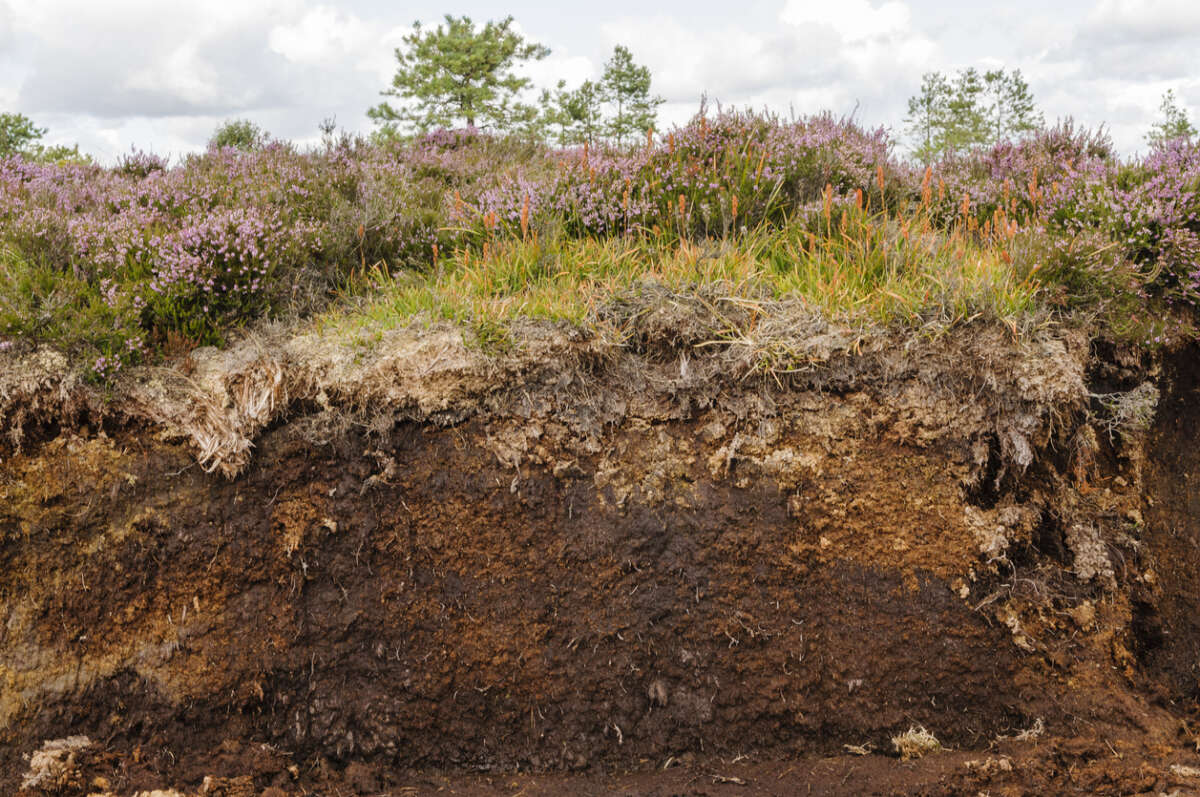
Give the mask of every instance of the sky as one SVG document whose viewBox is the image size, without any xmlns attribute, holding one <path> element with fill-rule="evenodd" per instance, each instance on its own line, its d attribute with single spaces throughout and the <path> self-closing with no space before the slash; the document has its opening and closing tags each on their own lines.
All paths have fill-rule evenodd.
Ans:
<svg viewBox="0 0 1200 797">
<path fill-rule="evenodd" d="M 320 122 L 333 116 L 341 128 L 364 133 L 373 129 L 364 112 L 379 101 L 395 70 L 394 51 L 415 20 L 434 25 L 446 13 L 469 16 L 478 23 L 511 15 L 524 36 L 551 48 L 551 56 L 524 69 L 536 85 L 549 87 L 562 78 L 570 85 L 599 76 L 615 45 L 624 44 L 653 74 L 653 90 L 667 100 L 660 110 L 660 129 L 689 120 L 705 94 L 711 103 L 801 115 L 828 110 L 870 126 L 884 125 L 905 145 L 903 120 L 908 98 L 918 91 L 923 72 L 954 73 L 966 67 L 1020 69 L 1048 121 L 1069 116 L 1088 128 L 1102 125 L 1127 155 L 1144 148 L 1143 135 L 1158 118 L 1161 95 L 1171 88 L 1195 124 L 1200 114 L 1200 0 L 1017 0 L 983 5 L 952 0 L 655 0 L 620 0 L 574 5 L 520 0 L 502 5 L 466 1 L 452 7 L 433 2 L 271 0 L 0 0 L 0 111 L 19 111 L 50 130 L 43 143 L 74 145 L 108 163 L 135 148 L 173 157 L 202 148 L 216 126 L 228 119 L 249 119 L 276 136 L 304 144 L 317 141 Z"/>
</svg>

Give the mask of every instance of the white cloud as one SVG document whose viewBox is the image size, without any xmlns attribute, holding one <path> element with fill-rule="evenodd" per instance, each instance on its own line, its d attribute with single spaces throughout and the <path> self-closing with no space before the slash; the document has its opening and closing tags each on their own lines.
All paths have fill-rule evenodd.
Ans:
<svg viewBox="0 0 1200 797">
<path fill-rule="evenodd" d="M 766 106 L 802 114 L 825 110 L 844 115 L 859 107 L 859 118 L 869 122 L 900 119 L 906 97 L 938 56 L 939 48 L 933 40 L 913 26 L 911 10 L 902 2 L 871 3 L 866 0 L 847 0 L 839 5 L 809 0 L 788 0 L 778 15 L 779 24 L 771 31 L 747 30 L 732 26 L 716 30 L 696 30 L 668 17 L 627 18 L 603 28 L 608 41 L 629 43 L 637 59 L 644 57 L 653 74 L 656 89 L 675 102 L 690 101 L 693 113 L 701 91 L 725 103 L 758 108 Z"/>
<path fill-rule="evenodd" d="M 252 107 L 287 89 L 287 82 L 263 45 L 266 27 L 276 15 L 294 13 L 298 7 L 296 0 L 272 0 L 256 3 L 217 0 L 196 6 L 166 5 L 146 0 L 125 0 L 102 4 L 72 0 L 13 0 L 16 32 L 27 52 L 32 75 L 23 84 L 19 102 L 34 111 L 64 111 L 116 117 L 136 115 L 162 116 Z"/>
<path fill-rule="evenodd" d="M 13 13 L 7 0 L 0 0 L 0 48 L 4 48 L 8 47 L 12 36 L 13 22 Z"/>
<path fill-rule="evenodd" d="M 298 19 L 273 26 L 268 33 L 268 45 L 272 51 L 297 64 L 326 66 L 347 62 L 364 71 L 379 72 L 393 62 L 392 48 L 385 45 L 390 40 L 398 44 L 404 32 L 397 29 L 381 31 L 356 16 L 322 5 L 306 10 Z"/>
<path fill-rule="evenodd" d="M 529 78 L 535 87 L 553 88 L 562 79 L 570 88 L 576 87 L 585 80 L 598 78 L 601 70 L 587 57 L 572 54 L 565 48 L 555 48 L 546 58 L 521 65 L 516 71 L 521 75 Z"/>
<path fill-rule="evenodd" d="M 197 42 L 186 42 L 165 56 L 161 61 L 130 72 L 120 84 L 125 88 L 135 93 L 158 94 L 188 98 L 190 102 L 207 105 L 222 101 L 220 77 L 216 68 L 202 58 Z"/>
<path fill-rule="evenodd" d="M 1129 152 L 1144 148 L 1144 134 L 1157 119 L 1160 97 L 1169 88 L 1185 99 L 1200 90 L 1200 76 L 1196 76 L 1194 52 L 1200 51 L 1200 4 L 1175 0 L 1097 0 L 1082 16 L 1083 20 L 1063 36 L 1060 44 L 1045 48 L 1027 72 L 1048 118 L 1070 116 L 1092 127 L 1104 124 L 1119 151 Z"/>
<path fill-rule="evenodd" d="M 811 24 L 831 28 L 845 42 L 857 42 L 872 38 L 901 35 L 909 33 L 911 15 L 908 6 L 901 2 L 886 2 L 877 7 L 867 0 L 841 0 L 837 2 L 828 2 L 824 0 L 788 0 L 779 17 L 784 23 L 795 26 Z"/>
<path fill-rule="evenodd" d="M 858 119 L 866 123 L 902 123 L 906 100 L 927 70 L 951 73 L 964 66 L 1021 68 L 1048 118 L 1072 115 L 1087 126 L 1107 122 L 1119 147 L 1133 150 L 1157 115 L 1160 94 L 1171 87 L 1194 114 L 1200 107 L 1200 80 L 1193 53 L 1200 51 L 1200 0 L 1008 0 L 1005 4 L 973 5 L 940 0 L 756 0 L 727 6 L 682 0 L 579 7 L 570 24 L 561 24 L 531 0 L 515 0 L 512 8 L 528 37 L 552 47 L 552 56 L 520 68 L 540 88 L 598 77 L 613 45 L 624 44 L 653 72 L 653 90 L 669 99 L 659 115 L 661 123 L 684 122 L 695 112 L 702 93 L 727 105 L 848 113 L 859 103 Z M 0 0 L 0 110 L 19 110 L 50 129 L 49 140 L 73 143 L 110 160 L 134 144 L 175 154 L 202 146 L 215 125 L 225 118 L 244 116 L 282 137 L 310 140 L 320 119 L 333 115 L 351 130 L 369 130 L 364 110 L 378 102 L 395 69 L 394 51 L 417 17 L 436 26 L 442 10 L 430 0 L 415 0 L 402 6 L 377 0 Z M 481 21 L 495 14 L 470 0 L 462 10 Z"/>
<path fill-rule="evenodd" d="M 1137 42 L 1148 44 L 1176 39 L 1200 34 L 1200 5 L 1193 0 L 1100 0 L 1088 15 L 1086 29 L 1089 38 L 1123 42 Z"/>
</svg>

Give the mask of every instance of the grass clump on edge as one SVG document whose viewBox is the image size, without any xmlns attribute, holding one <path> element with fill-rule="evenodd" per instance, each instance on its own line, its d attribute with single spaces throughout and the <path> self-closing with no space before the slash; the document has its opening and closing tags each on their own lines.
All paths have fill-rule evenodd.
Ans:
<svg viewBox="0 0 1200 797">
<path fill-rule="evenodd" d="M 347 294 L 358 299 L 349 306 L 335 307 L 320 319 L 321 328 L 379 330 L 404 326 L 416 319 L 453 322 L 473 330 L 483 343 L 505 340 L 504 328 L 518 319 L 560 321 L 585 328 L 603 326 L 605 305 L 650 283 L 680 295 L 704 288 L 749 307 L 772 301 L 799 302 L 812 314 L 849 326 L 934 325 L 946 327 L 980 318 L 1000 321 L 1013 329 L 1038 312 L 1041 283 L 1032 267 L 1024 273 L 1008 252 L 1009 241 L 986 240 L 965 230 L 944 232 L 927 225 L 920 209 L 899 218 L 853 206 L 835 215 L 831 209 L 777 226 L 763 225 L 739 237 L 691 241 L 648 232 L 634 235 L 578 238 L 561 235 L 494 235 L 478 249 L 460 248 L 443 257 L 429 271 L 391 273 L 380 264 L 363 270 L 347 285 Z M 725 334 L 732 339 L 747 331 L 730 327 Z"/>
</svg>

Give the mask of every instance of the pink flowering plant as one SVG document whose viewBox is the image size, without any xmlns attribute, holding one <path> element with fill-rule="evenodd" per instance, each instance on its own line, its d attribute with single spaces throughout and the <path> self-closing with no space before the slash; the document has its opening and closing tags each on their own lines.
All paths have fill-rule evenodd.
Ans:
<svg viewBox="0 0 1200 797">
<path fill-rule="evenodd" d="M 771 272 L 786 276 L 804 258 L 850 257 L 868 241 L 881 274 L 910 267 L 918 253 L 979 244 L 1012 267 L 1014 281 L 1037 285 L 1050 306 L 1071 309 L 1121 296 L 1190 310 L 1200 298 L 1200 147 L 1185 140 L 1166 141 L 1146 158 L 1121 160 L 1104 134 L 1063 123 L 1017 141 L 959 154 L 923 169 L 899 158 L 886 131 L 825 115 L 788 119 L 762 114 L 702 108 L 691 123 L 620 148 L 607 145 L 555 148 L 525 138 L 488 134 L 475 129 L 440 130 L 410 141 L 369 142 L 346 136 L 309 151 L 272 141 L 252 149 L 216 148 L 174 162 L 133 150 L 109 168 L 81 162 L 39 163 L 16 156 L 0 160 L 0 340 L 6 349 L 46 342 L 73 353 L 100 379 L 111 379 L 122 367 L 158 358 L 169 340 L 218 345 L 232 329 L 272 314 L 315 313 L 367 273 L 428 275 L 492 260 L 509 244 L 628 240 L 664 253 L 712 240 L 753 247 L 764 231 L 782 231 L 789 244 L 768 257 Z M 538 254 L 535 270 L 572 268 Z"/>
</svg>

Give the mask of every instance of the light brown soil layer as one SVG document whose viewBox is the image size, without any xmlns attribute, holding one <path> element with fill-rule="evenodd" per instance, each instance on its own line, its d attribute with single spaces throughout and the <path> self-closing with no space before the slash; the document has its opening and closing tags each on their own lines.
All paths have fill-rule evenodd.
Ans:
<svg viewBox="0 0 1200 797">
<path fill-rule="evenodd" d="M 470 368 L 437 383 L 447 401 L 355 408 L 354 423 L 339 424 L 338 398 L 291 397 L 267 417 L 245 469 L 230 479 L 197 466 L 195 439 L 166 438 L 144 415 L 93 414 L 24 427 L 23 450 L 0 461 L 0 792 L 81 794 L 170 787 L 189 794 L 348 793 L 764 793 L 1148 793 L 1200 787 L 1194 724 L 1200 655 L 1197 400 L 1199 350 L 1169 354 L 1165 368 L 1065 337 L 1016 346 L 989 332 L 830 364 L 803 378 L 745 378 L 652 347 L 598 360 L 568 340 L 482 389 Z M 1141 433 L 1088 394 L 1127 395 L 1149 383 L 1163 391 L 1153 430 Z M 891 739 L 919 725 L 949 750 L 902 762 Z M 86 735 L 76 749 L 35 757 L 46 741 Z"/>
</svg>

